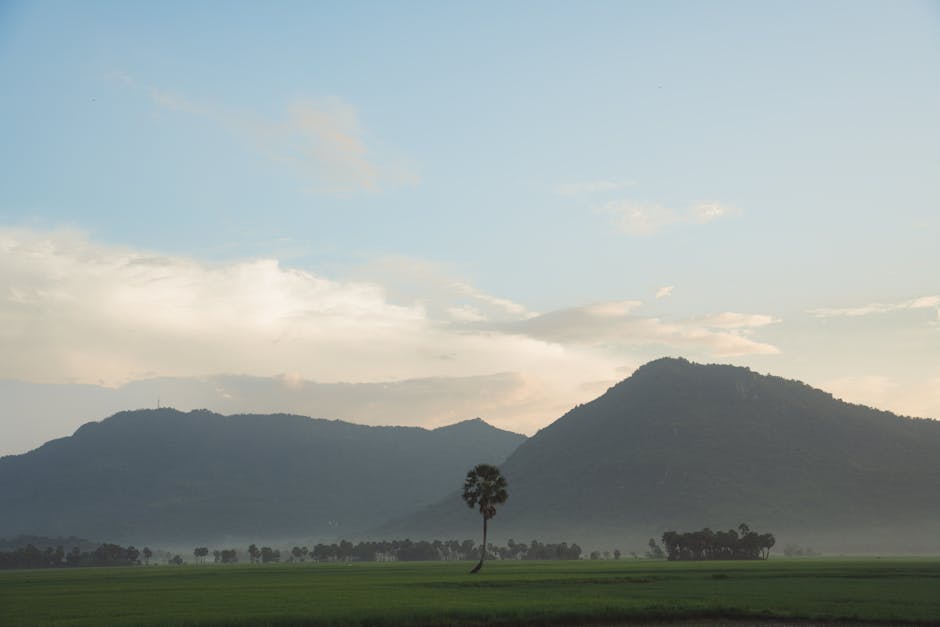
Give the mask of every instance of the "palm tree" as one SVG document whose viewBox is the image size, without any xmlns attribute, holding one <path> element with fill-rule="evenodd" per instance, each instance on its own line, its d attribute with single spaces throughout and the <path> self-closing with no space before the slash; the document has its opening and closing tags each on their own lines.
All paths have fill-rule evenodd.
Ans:
<svg viewBox="0 0 940 627">
<path fill-rule="evenodd" d="M 481 463 L 468 472 L 463 488 L 463 499 L 471 509 L 477 505 L 483 517 L 483 542 L 481 546 L 481 558 L 479 563 L 470 572 L 475 574 L 482 568 L 486 553 L 488 520 L 494 517 L 496 512 L 496 506 L 505 502 L 508 498 L 507 483 L 496 466 Z"/>
</svg>

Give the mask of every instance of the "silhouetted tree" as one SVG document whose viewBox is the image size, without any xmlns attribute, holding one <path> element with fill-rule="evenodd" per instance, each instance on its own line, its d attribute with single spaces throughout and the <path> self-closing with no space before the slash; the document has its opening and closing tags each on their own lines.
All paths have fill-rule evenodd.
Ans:
<svg viewBox="0 0 940 627">
<path fill-rule="evenodd" d="M 262 547 L 260 551 L 261 560 L 263 563 L 278 562 L 280 561 L 280 551 L 273 549 L 269 547 Z"/>
<path fill-rule="evenodd" d="M 223 564 L 233 563 L 237 563 L 238 559 L 236 550 L 233 549 L 221 550 L 221 560 Z"/>
<path fill-rule="evenodd" d="M 193 552 L 196 559 L 197 563 L 205 563 L 205 558 L 209 553 L 209 549 L 206 547 L 196 547 Z"/>
<path fill-rule="evenodd" d="M 144 560 L 145 565 L 149 565 L 149 561 L 153 554 L 151 549 L 148 547 L 144 547 L 142 551 L 142 555 Z"/>
<path fill-rule="evenodd" d="M 736 531 L 732 529 L 726 532 L 714 532 L 707 528 L 700 531 L 680 533 L 673 531 L 668 531 L 663 534 L 662 539 L 669 560 L 704 560 L 727 559 L 747 560 L 756 559 L 768 559 L 770 550 L 776 544 L 773 534 L 760 534 L 750 529 L 748 525 L 742 523 Z M 650 546 L 653 547 L 655 541 L 651 540 Z"/>
<path fill-rule="evenodd" d="M 471 509 L 477 505 L 483 518 L 483 542 L 481 546 L 481 557 L 479 562 L 470 572 L 476 574 L 482 567 L 486 556 L 488 521 L 496 515 L 496 506 L 503 503 L 508 499 L 507 482 L 496 466 L 481 463 L 468 472 L 463 488 L 463 499 Z"/>
</svg>

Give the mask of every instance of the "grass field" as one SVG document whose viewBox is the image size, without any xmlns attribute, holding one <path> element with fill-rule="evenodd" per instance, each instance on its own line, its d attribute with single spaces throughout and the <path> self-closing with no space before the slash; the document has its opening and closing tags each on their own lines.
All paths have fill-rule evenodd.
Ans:
<svg viewBox="0 0 940 627">
<path fill-rule="evenodd" d="M 468 575 L 471 562 L 355 564 L 309 564 L 71 569 L 0 572 L 0 626 L 19 625 L 402 625 L 531 624 L 589 624 L 695 620 L 748 619 L 764 621 L 831 621 L 940 624 L 940 559 L 842 559 L 790 560 L 780 559 L 760 562 L 677 563 L 640 561 L 492 562 L 478 575 Z"/>
</svg>

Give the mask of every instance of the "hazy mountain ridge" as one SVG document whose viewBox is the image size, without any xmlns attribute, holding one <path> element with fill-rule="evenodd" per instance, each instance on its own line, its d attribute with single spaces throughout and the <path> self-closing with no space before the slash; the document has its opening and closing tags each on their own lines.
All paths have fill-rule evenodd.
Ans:
<svg viewBox="0 0 940 627">
<path fill-rule="evenodd" d="M 830 394 L 801 383 L 732 366 L 695 364 L 679 359 L 663 359 L 648 363 L 597 399 L 575 408 L 519 446 L 501 468 L 509 481 L 510 500 L 500 511 L 491 528 L 496 538 L 595 539 L 640 548 L 644 539 L 668 529 L 730 528 L 741 522 L 829 550 L 915 552 L 931 546 L 940 551 L 940 540 L 933 531 L 940 526 L 940 504 L 934 496 L 940 477 L 940 421 L 907 418 L 834 399 Z M 377 533 L 432 535 L 457 527 L 470 531 L 476 520 L 455 497 L 383 528 Z"/>
<path fill-rule="evenodd" d="M 462 503 L 457 492 L 468 467 L 481 462 L 499 463 L 509 482 L 510 499 L 491 524 L 493 541 L 540 539 L 642 550 L 646 539 L 668 529 L 727 529 L 743 522 L 787 540 L 831 552 L 940 552 L 940 503 L 934 498 L 940 478 L 940 421 L 908 418 L 844 402 L 808 385 L 732 366 L 696 364 L 669 358 L 650 362 L 594 400 L 578 406 L 530 438 L 495 429 L 478 418 L 433 430 L 410 427 L 372 427 L 284 414 L 223 416 L 206 411 L 183 413 L 170 409 L 123 412 L 23 455 L 0 458 L 0 489 L 7 498 L 0 536 L 20 534 L 73 535 L 142 542 L 274 540 L 281 538 L 437 538 L 476 537 L 480 516 Z"/>
<path fill-rule="evenodd" d="M 478 419 L 432 430 L 415 427 L 375 427 L 282 414 L 224 416 L 203 410 L 184 413 L 171 409 L 124 411 L 103 421 L 85 424 L 70 437 L 54 440 L 26 454 L 0 458 L 0 490 L 7 498 L 4 516 L 0 518 L 0 537 L 22 533 L 98 537 L 114 541 L 168 542 L 222 538 L 326 537 L 359 530 L 439 499 L 461 481 L 467 469 L 482 460 L 500 463 L 525 437 L 497 429 Z"/>
</svg>

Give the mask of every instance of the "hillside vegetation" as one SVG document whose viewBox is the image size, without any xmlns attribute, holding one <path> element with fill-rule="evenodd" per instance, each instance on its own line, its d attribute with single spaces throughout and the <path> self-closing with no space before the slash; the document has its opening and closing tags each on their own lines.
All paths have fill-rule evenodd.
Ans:
<svg viewBox="0 0 940 627">
<path fill-rule="evenodd" d="M 140 544 L 272 541 L 283 538 L 330 538 L 354 532 L 438 500 L 459 484 L 467 469 L 482 460 L 500 463 L 525 437 L 495 428 L 477 419 L 433 430 L 399 427 L 374 427 L 288 415 L 221 415 L 203 411 L 184 413 L 171 409 L 125 411 L 100 422 L 85 424 L 70 437 L 55 440 L 27 454 L 0 458 L 0 489 L 5 501 L 0 523 L 0 537 L 22 534 L 75 535 L 112 542 L 134 542 Z"/>
<path fill-rule="evenodd" d="M 734 529 L 742 522 L 773 532 L 781 543 L 797 542 L 830 551 L 940 553 L 940 503 L 935 494 L 940 481 L 940 421 L 908 418 L 844 402 L 800 382 L 757 374 L 743 367 L 703 365 L 667 358 L 649 363 L 593 401 L 578 406 L 522 444 L 501 468 L 509 482 L 510 497 L 490 526 L 495 538 L 566 540 L 632 548 L 644 548 L 647 539 L 671 529 Z M 474 522 L 455 497 L 375 532 L 413 535 L 453 533 L 456 527 L 472 532 Z"/>
</svg>

